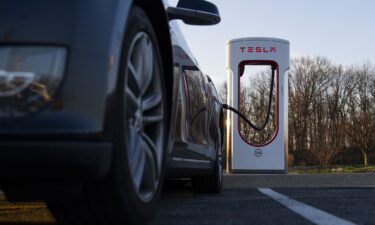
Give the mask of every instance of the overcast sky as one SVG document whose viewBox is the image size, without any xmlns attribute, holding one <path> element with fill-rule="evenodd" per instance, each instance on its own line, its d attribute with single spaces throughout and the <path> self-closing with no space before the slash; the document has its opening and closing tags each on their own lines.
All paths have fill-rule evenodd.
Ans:
<svg viewBox="0 0 375 225">
<path fill-rule="evenodd" d="M 218 6 L 222 20 L 220 24 L 213 26 L 196 26 L 186 25 L 181 22 L 180 26 L 191 49 L 199 63 L 204 73 L 209 74 L 216 83 L 226 80 L 225 61 L 225 44 L 228 40 L 241 37 L 275 37 L 290 40 L 292 56 L 307 55 L 317 55 L 324 56 L 335 62 L 347 65 L 358 64 L 368 61 L 375 63 L 375 1 L 370 0 L 245 0 L 209 0 Z M 170 4 L 176 4 L 177 0 L 169 0 Z"/>
</svg>

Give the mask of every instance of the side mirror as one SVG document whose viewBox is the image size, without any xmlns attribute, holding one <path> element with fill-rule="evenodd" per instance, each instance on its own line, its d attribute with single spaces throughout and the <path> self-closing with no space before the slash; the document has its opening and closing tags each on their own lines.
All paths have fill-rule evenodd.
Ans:
<svg viewBox="0 0 375 225">
<path fill-rule="evenodd" d="M 166 9 L 169 19 L 170 20 L 177 19 L 181 19 L 184 23 L 192 25 L 214 25 L 220 22 L 221 19 L 219 13 L 217 6 L 211 3 L 204 0 L 180 0 L 177 5 L 177 7 L 167 7 Z"/>
</svg>

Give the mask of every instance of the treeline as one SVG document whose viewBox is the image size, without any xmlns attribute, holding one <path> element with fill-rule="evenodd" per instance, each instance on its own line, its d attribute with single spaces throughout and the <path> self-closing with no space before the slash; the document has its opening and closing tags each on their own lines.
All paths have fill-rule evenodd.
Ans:
<svg viewBox="0 0 375 225">
<path fill-rule="evenodd" d="M 289 163 L 295 165 L 315 165 L 348 164 L 362 163 L 367 166 L 370 162 L 371 154 L 374 154 L 375 146 L 375 66 L 369 63 L 365 63 L 359 66 L 347 66 L 336 64 L 323 57 L 309 57 L 305 56 L 292 59 L 289 75 Z M 222 84 L 219 89 L 223 99 L 226 99 L 226 84 Z M 265 110 L 260 110 L 259 116 L 263 119 Z M 260 83 L 258 87 L 268 87 L 268 84 Z M 246 95 L 242 95 L 241 99 L 247 99 Z M 264 82 L 268 79 L 257 79 Z"/>
<path fill-rule="evenodd" d="M 345 158 L 345 153 L 349 153 L 354 150 L 361 153 L 364 165 L 369 165 L 369 154 L 375 145 L 375 70 L 374 66 L 368 63 L 357 66 L 351 66 L 347 67 L 335 64 L 323 57 L 301 57 L 292 60 L 289 76 L 289 152 L 294 158 L 295 163 L 317 164 L 321 165 L 336 164 Z"/>
</svg>

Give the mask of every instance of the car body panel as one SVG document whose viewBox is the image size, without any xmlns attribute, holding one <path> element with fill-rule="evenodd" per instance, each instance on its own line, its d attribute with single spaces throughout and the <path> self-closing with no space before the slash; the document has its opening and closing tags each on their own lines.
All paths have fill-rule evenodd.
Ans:
<svg viewBox="0 0 375 225">
<path fill-rule="evenodd" d="M 109 143 L 110 134 L 106 130 L 106 126 L 111 126 L 110 111 L 113 106 L 111 100 L 116 89 L 120 65 L 122 46 L 128 13 L 133 1 L 127 0 L 59 0 L 55 1 L 41 0 L 26 1 L 22 0 L 1 0 L 0 5 L 0 46 L 21 45 L 62 46 L 68 50 L 68 58 L 63 80 L 51 103 L 38 112 L 24 118 L 13 121 L 0 122 L 0 156 L 4 162 L 15 160 L 25 151 L 26 145 L 32 143 L 31 151 L 38 151 L 36 155 L 41 156 L 40 161 L 56 160 L 52 154 L 43 154 L 47 151 L 54 151 L 54 145 L 58 145 L 59 154 L 63 153 L 64 146 L 70 148 L 69 155 L 58 162 L 59 168 L 50 168 L 51 163 L 41 164 L 40 171 L 47 170 L 45 176 L 41 173 L 34 175 L 41 179 L 52 179 L 54 172 L 61 172 L 64 162 L 72 168 L 66 168 L 69 173 L 61 173 L 67 176 L 74 176 L 73 170 L 79 169 L 77 165 L 82 164 L 85 171 L 94 179 L 101 179 L 110 168 L 112 147 Z M 212 91 L 206 76 L 202 72 L 186 42 L 176 21 L 169 21 L 170 37 L 159 41 L 169 48 L 173 56 L 173 73 L 171 77 L 166 67 L 166 79 L 172 83 L 169 88 L 170 108 L 169 119 L 170 127 L 167 168 L 167 173 L 176 176 L 191 176 L 195 174 L 210 174 L 216 155 L 214 147 L 215 136 L 219 126 L 220 102 L 211 100 Z M 14 173 L 6 172 L 13 169 L 11 163 L 0 163 L 0 179 L 13 177 Z M 23 173 L 20 167 L 15 173 L 19 177 L 33 178 L 32 173 Z M 33 166 L 36 162 L 30 157 L 21 157 L 25 165 Z M 97 143 L 99 147 L 90 153 L 91 146 Z M 69 162 L 69 158 L 75 157 L 74 151 L 79 158 Z M 101 170 L 90 170 L 90 167 L 97 167 Z M 164 60 L 168 63 L 166 55 L 162 54 Z M 86 154 L 96 154 L 90 158 Z M 101 158 L 106 161 L 97 162 Z M 78 173 L 82 178 L 85 174 Z M 160 0 L 159 4 L 166 4 Z M 66 146 L 63 142 L 70 142 Z M 13 167 L 21 164 L 15 163 Z"/>
<path fill-rule="evenodd" d="M 167 167 L 167 174 L 172 177 L 185 176 L 192 176 L 198 174 L 209 174 L 213 167 L 213 163 L 216 158 L 216 153 L 214 147 L 215 135 L 220 126 L 221 100 L 216 98 L 216 101 L 212 101 L 214 94 L 212 88 L 216 88 L 210 84 L 206 76 L 202 72 L 190 49 L 186 43 L 182 33 L 176 21 L 171 21 L 170 24 L 174 64 L 174 76 L 179 77 L 177 81 L 179 85 L 178 95 L 178 99 L 176 103 L 176 117 L 174 143 L 172 151 L 169 155 Z"/>
<path fill-rule="evenodd" d="M 106 109 L 106 102 L 114 90 L 117 78 L 122 41 L 126 20 L 132 1 L 120 0 L 110 0 L 106 1 L 94 0 L 69 0 L 59 1 L 37 0 L 33 1 L 13 0 L 2 0 L 0 4 L 0 45 L 52 45 L 65 46 L 68 50 L 68 61 L 63 81 L 51 104 L 42 111 L 24 119 L 10 123 L 0 124 L 0 134 L 53 134 L 76 134 L 99 133 L 103 128 Z"/>
</svg>

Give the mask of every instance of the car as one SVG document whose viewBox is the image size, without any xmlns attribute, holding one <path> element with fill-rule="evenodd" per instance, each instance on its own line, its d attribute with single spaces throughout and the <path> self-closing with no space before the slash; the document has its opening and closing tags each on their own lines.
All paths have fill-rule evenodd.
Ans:
<svg viewBox="0 0 375 225">
<path fill-rule="evenodd" d="M 191 25 L 212 25 L 220 22 L 220 16 L 216 6 L 204 0 L 180 0 L 175 8 L 160 0 L 61 0 L 57 1 L 37 0 L 33 1 L 1 0 L 0 5 L 0 186 L 9 200 L 18 201 L 44 200 L 59 224 L 145 224 L 151 219 L 160 197 L 164 177 L 192 177 L 194 191 L 201 193 L 219 193 L 222 181 L 221 151 L 222 141 L 222 104 L 213 83 L 201 70 L 175 21 L 179 19 Z"/>
</svg>

